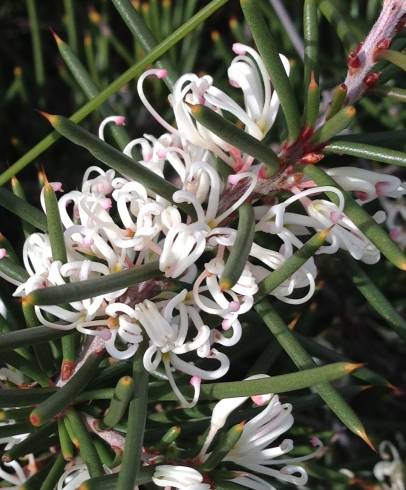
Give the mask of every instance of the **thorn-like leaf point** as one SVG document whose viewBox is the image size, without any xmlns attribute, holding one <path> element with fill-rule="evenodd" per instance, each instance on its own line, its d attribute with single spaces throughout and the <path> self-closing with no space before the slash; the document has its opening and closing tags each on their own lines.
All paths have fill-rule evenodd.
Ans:
<svg viewBox="0 0 406 490">
<path fill-rule="evenodd" d="M 55 126 L 56 122 L 57 124 L 58 117 L 57 115 L 53 115 L 48 113 L 47 112 L 38 110 L 39 113 L 45 118 L 49 121 L 52 126 Z"/>
<path fill-rule="evenodd" d="M 57 45 L 59 46 L 64 42 L 52 28 L 49 28 L 52 35 Z"/>
<path fill-rule="evenodd" d="M 370 439 L 367 434 L 364 430 L 359 430 L 358 429 L 357 434 L 372 450 L 377 453 L 377 451 L 374 445 Z"/>
<path fill-rule="evenodd" d="M 365 364 L 363 363 L 348 363 L 345 368 L 345 370 L 349 373 L 350 373 L 361 368 L 365 366 Z"/>
</svg>

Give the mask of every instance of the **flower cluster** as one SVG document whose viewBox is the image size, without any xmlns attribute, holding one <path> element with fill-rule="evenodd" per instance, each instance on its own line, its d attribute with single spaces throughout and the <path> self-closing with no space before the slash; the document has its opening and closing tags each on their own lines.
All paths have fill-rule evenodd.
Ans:
<svg viewBox="0 0 406 490">
<path fill-rule="evenodd" d="M 169 97 L 176 125 L 168 123 L 149 102 L 144 89 L 148 77 L 165 78 L 166 70 L 150 68 L 138 80 L 138 93 L 145 107 L 167 132 L 158 137 L 146 134 L 131 141 L 123 150 L 126 155 L 139 159 L 141 164 L 177 187 L 171 202 L 151 192 L 140 183 L 97 166 L 91 166 L 84 174 L 81 189 L 65 193 L 58 202 L 67 253 L 67 262 L 54 261 L 48 234 L 35 233 L 28 237 L 23 247 L 23 263 L 30 277 L 23 283 L 7 276 L 17 287 L 14 295 L 23 297 L 40 288 L 107 276 L 116 272 L 157 261 L 163 277 L 160 290 L 153 287 L 153 281 L 64 305 L 34 306 L 39 324 L 57 329 L 76 330 L 85 335 L 98 337 L 110 356 L 119 359 L 132 358 L 143 338 L 149 342 L 144 357 L 144 368 L 153 374 L 162 365 L 166 376 L 183 406 L 193 406 L 198 400 L 201 380 L 217 380 L 229 369 L 229 360 L 224 349 L 239 342 L 242 332 L 240 317 L 253 307 L 259 283 L 302 247 L 308 234 L 332 227 L 325 244 L 317 254 L 331 254 L 343 249 L 356 259 L 371 265 L 379 260 L 381 253 L 345 214 L 343 193 L 333 186 L 320 186 L 304 177 L 296 165 L 285 165 L 273 179 L 266 179 L 260 162 L 226 142 L 194 120 L 189 105 L 203 104 L 220 114 L 237 121 L 254 138 L 262 140 L 272 127 L 278 112 L 279 100 L 271 85 L 263 60 L 255 50 L 242 44 L 234 44 L 233 49 L 236 54 L 228 70 L 229 84 L 242 92 L 244 103 L 243 107 L 215 86 L 211 77 L 186 74 L 180 77 Z M 343 189 L 352 193 L 362 205 L 378 199 L 402 197 L 406 188 L 397 177 L 352 167 L 330 168 L 327 172 Z M 250 202 L 254 207 L 256 235 L 240 278 L 229 289 L 220 281 L 228 255 L 236 239 L 235 212 L 243 202 Z M 317 273 L 315 261 L 311 258 L 287 280 L 270 293 L 283 302 L 297 304 L 307 301 L 313 295 Z M 195 392 L 193 400 L 187 401 L 178 388 L 173 374 L 175 370 L 188 375 Z M 98 137 L 104 140 L 106 125 L 111 124 L 122 125 L 126 122 L 122 116 L 112 116 L 102 121 Z M 194 216 L 186 216 L 178 206 L 186 203 L 192 208 Z M 373 217 L 378 223 L 386 220 L 385 212 L 380 210 Z M 290 64 L 282 54 L 280 58 L 288 74 Z M 326 193 L 335 195 L 337 204 L 324 197 Z M 61 191 L 61 183 L 53 183 L 54 191 Z"/>
</svg>

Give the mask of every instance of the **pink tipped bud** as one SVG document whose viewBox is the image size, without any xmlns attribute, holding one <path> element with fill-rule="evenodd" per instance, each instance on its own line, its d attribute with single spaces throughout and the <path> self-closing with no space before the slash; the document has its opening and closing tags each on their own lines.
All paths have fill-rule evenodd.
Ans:
<svg viewBox="0 0 406 490">
<path fill-rule="evenodd" d="M 231 320 L 229 319 L 224 319 L 222 322 L 222 328 L 225 332 L 226 331 L 231 328 L 232 324 Z"/>
<path fill-rule="evenodd" d="M 236 80 L 234 80 L 230 79 L 229 82 L 230 86 L 234 87 L 235 88 L 240 88 L 240 86 Z"/>
<path fill-rule="evenodd" d="M 333 223 L 337 223 L 340 219 L 342 216 L 342 214 L 341 213 L 337 211 L 334 211 L 330 213 L 330 218 Z"/>
<path fill-rule="evenodd" d="M 269 402 L 273 395 L 271 394 L 266 394 L 262 395 L 256 395 L 251 397 L 251 399 L 255 405 L 260 406 L 262 406 Z"/>
<path fill-rule="evenodd" d="M 390 185 L 389 183 L 384 181 L 379 181 L 381 182 L 377 182 L 375 185 L 376 192 L 378 197 L 382 197 L 385 196 L 386 192 L 388 191 L 388 187 L 390 187 Z"/>
<path fill-rule="evenodd" d="M 163 149 L 161 149 L 157 151 L 157 155 L 159 159 L 165 159 L 166 157 L 167 151 Z"/>
<path fill-rule="evenodd" d="M 157 78 L 162 79 L 166 77 L 167 77 L 168 73 L 169 72 L 165 69 L 157 69 L 155 73 L 157 77 Z"/>
<path fill-rule="evenodd" d="M 89 247 L 93 245 L 94 241 L 93 239 L 89 237 L 85 237 L 83 240 L 83 244 L 85 247 Z"/>
<path fill-rule="evenodd" d="M 112 202 L 110 198 L 105 198 L 100 201 L 101 207 L 106 210 L 109 210 L 112 206 Z"/>
<path fill-rule="evenodd" d="M 319 447 L 323 446 L 323 444 L 321 440 L 316 436 L 312 436 L 310 439 L 310 442 L 313 447 Z"/>
<path fill-rule="evenodd" d="M 400 237 L 401 233 L 400 229 L 397 227 L 395 227 L 391 229 L 389 234 L 391 238 L 391 239 L 396 240 Z"/>
<path fill-rule="evenodd" d="M 60 182 L 51 182 L 50 184 L 52 188 L 55 192 L 63 192 L 62 183 Z"/>
<path fill-rule="evenodd" d="M 240 308 L 240 303 L 237 301 L 231 301 L 229 305 L 229 308 L 231 312 L 238 312 Z"/>
<path fill-rule="evenodd" d="M 200 387 L 202 379 L 201 377 L 194 375 L 196 376 L 192 376 L 190 380 L 190 384 L 196 389 L 198 389 Z"/>
<path fill-rule="evenodd" d="M 239 181 L 240 180 L 238 175 L 236 174 L 232 174 L 228 176 L 228 182 L 232 185 L 236 185 Z"/>
<path fill-rule="evenodd" d="M 7 250 L 4 248 L 0 248 L 0 259 L 7 257 L 8 253 L 7 255 Z"/>
<path fill-rule="evenodd" d="M 246 48 L 243 44 L 239 43 L 234 43 L 232 47 L 233 52 L 238 55 L 245 55 L 246 53 Z"/>
<path fill-rule="evenodd" d="M 119 126 L 125 126 L 126 124 L 126 118 L 123 116 L 116 116 L 114 120 L 114 123 Z"/>
</svg>

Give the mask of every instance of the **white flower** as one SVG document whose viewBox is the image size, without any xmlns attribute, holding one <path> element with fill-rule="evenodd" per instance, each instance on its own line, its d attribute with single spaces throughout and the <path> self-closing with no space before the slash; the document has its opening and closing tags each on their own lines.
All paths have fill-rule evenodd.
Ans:
<svg viewBox="0 0 406 490">
<path fill-rule="evenodd" d="M 56 490 L 75 490 L 79 488 L 82 483 L 90 478 L 90 475 L 87 466 L 81 462 L 80 458 L 76 458 L 73 462 L 68 464 L 67 468 L 58 481 L 57 485 Z"/>
<path fill-rule="evenodd" d="M 146 351 L 143 360 L 145 369 L 150 372 L 154 372 L 162 361 L 164 365 L 165 371 L 172 388 L 183 406 L 194 406 L 197 402 L 200 391 L 200 380 L 215 380 L 221 377 L 228 371 L 229 361 L 226 355 L 211 348 L 210 339 L 211 332 L 208 326 L 204 324 L 197 310 L 192 306 L 186 305 L 184 301 L 188 291 L 184 290 L 166 303 L 160 311 L 155 303 L 147 300 L 135 306 L 134 311 L 134 317 L 147 334 L 150 340 L 150 345 Z M 191 376 L 191 383 L 194 388 L 194 396 L 192 402 L 187 402 L 177 386 L 172 372 L 172 368 Z M 193 351 L 200 357 L 216 360 L 221 365 L 213 370 L 206 370 L 199 368 L 191 363 L 182 360 L 180 356 Z M 193 326 L 196 332 L 192 340 L 188 340 L 191 334 L 189 322 Z M 174 310 L 178 310 L 178 315 L 174 315 Z"/>
<path fill-rule="evenodd" d="M 376 479 L 383 483 L 383 490 L 405 490 L 406 487 L 404 477 L 404 466 L 397 449 L 390 441 L 382 441 L 379 446 L 379 454 L 382 459 L 374 467 L 373 472 Z"/>
<path fill-rule="evenodd" d="M 223 459 L 223 461 L 230 461 L 243 468 L 253 472 L 276 478 L 279 480 L 297 485 L 305 485 L 307 481 L 307 474 L 303 467 L 295 464 L 315 457 L 319 450 L 306 456 L 296 458 L 282 457 L 293 449 L 293 441 L 289 439 L 282 440 L 279 444 L 271 446 L 280 436 L 290 429 L 293 424 L 292 407 L 289 403 L 281 404 L 277 395 L 270 395 L 253 400 L 262 405 L 267 402 L 267 405 L 258 415 L 245 423 L 241 436 L 235 445 Z M 205 442 L 199 454 L 199 458 L 206 459 L 209 446 L 218 430 L 224 426 L 226 420 L 230 413 L 245 402 L 249 397 L 238 397 L 222 400 L 217 403 L 213 410 L 210 428 Z M 238 477 L 231 479 L 236 483 L 255 489 L 272 489 L 273 487 L 261 478 L 246 471 L 238 471 Z M 268 375 L 260 374 L 246 379 L 257 379 Z M 280 465 L 284 465 L 280 469 L 272 468 Z M 316 444 L 321 446 L 320 440 Z"/>
<path fill-rule="evenodd" d="M 203 476 L 195 469 L 187 466 L 159 465 L 155 469 L 152 479 L 154 484 L 160 487 L 170 487 L 181 490 L 210 490 L 210 485 L 203 482 Z"/>
</svg>

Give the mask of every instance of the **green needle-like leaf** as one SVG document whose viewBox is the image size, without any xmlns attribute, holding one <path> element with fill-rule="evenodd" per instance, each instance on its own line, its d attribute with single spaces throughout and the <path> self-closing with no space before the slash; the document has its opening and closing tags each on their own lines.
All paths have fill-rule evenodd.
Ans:
<svg viewBox="0 0 406 490">
<path fill-rule="evenodd" d="M 391 50 L 386 50 L 379 54 L 380 58 L 388 61 L 402 69 L 404 71 L 406 71 L 406 54 Z"/>
<path fill-rule="evenodd" d="M 9 332 L 0 335 L 0 352 L 4 351 L 13 350 L 17 348 L 29 345 L 37 344 L 57 339 L 69 334 L 69 331 L 55 329 L 41 326 Z"/>
<path fill-rule="evenodd" d="M 31 406 L 42 401 L 55 392 L 55 388 L 35 388 L 27 389 L 23 390 L 19 388 L 10 388 L 8 389 L 4 388 L 0 390 L 0 407 L 4 408 L 13 407 L 22 407 Z"/>
<path fill-rule="evenodd" d="M 202 472 L 206 472 L 214 470 L 218 464 L 220 464 L 223 459 L 232 449 L 236 444 L 240 438 L 243 432 L 244 428 L 244 423 L 242 422 L 235 425 L 228 430 L 225 434 L 223 433 L 218 442 L 212 451 L 207 459 L 199 468 Z"/>
<path fill-rule="evenodd" d="M 229 0 L 212 0 L 189 20 L 185 23 L 159 44 L 138 63 L 131 67 L 94 98 L 71 116 L 71 120 L 77 123 L 81 121 L 95 110 L 109 98 L 134 78 L 138 76 L 152 63 L 161 57 L 171 48 L 196 28 L 209 17 L 225 4 Z M 0 175 L 0 187 L 56 142 L 59 138 L 58 133 L 54 131 L 42 140 Z"/>
<path fill-rule="evenodd" d="M 335 363 L 320 367 L 305 369 L 301 371 L 287 374 L 253 380 L 233 382 L 207 383 L 201 385 L 201 394 L 200 399 L 205 400 L 220 400 L 224 398 L 229 398 L 243 396 L 250 396 L 273 393 L 284 393 L 311 387 L 321 383 L 334 380 L 347 375 L 362 366 L 361 364 L 347 363 Z M 175 395 L 169 387 L 165 392 L 160 385 L 160 388 L 150 387 L 149 394 L 150 401 L 162 401 L 177 400 Z M 84 393 L 77 399 L 83 401 L 92 398 L 97 392 L 88 392 Z M 193 396 L 193 390 L 187 386 L 181 386 L 179 387 L 186 396 Z M 111 397 L 111 391 L 104 391 L 102 399 Z"/>
<path fill-rule="evenodd" d="M 157 45 L 157 41 L 152 33 L 140 15 L 129 0 L 112 0 L 115 7 L 125 23 L 131 32 L 140 43 L 147 53 L 151 52 Z M 175 68 L 166 56 L 162 61 L 158 61 L 157 64 L 160 68 L 164 68 L 168 70 L 168 76 L 164 79 L 168 84 L 169 89 L 171 89 L 176 81 L 179 77 Z M 154 18 L 154 20 L 159 21 L 159 17 Z"/>
<path fill-rule="evenodd" d="M 372 281 L 359 264 L 353 259 L 343 255 L 346 265 L 345 272 L 350 276 L 355 286 L 368 302 L 372 309 L 374 309 L 387 323 L 405 342 L 406 340 L 406 322 L 391 304 L 376 285 Z"/>
<path fill-rule="evenodd" d="M 102 353 L 92 353 L 89 356 L 74 376 L 61 388 L 46 400 L 37 406 L 30 414 L 30 421 L 35 426 L 40 426 L 60 413 L 65 408 L 70 405 L 76 396 L 85 389 L 87 385 L 93 378 L 97 370 L 99 364 L 102 358 Z"/>
<path fill-rule="evenodd" d="M 108 427 L 112 428 L 118 424 L 124 415 L 127 409 L 134 392 L 134 382 L 130 376 L 125 376 L 120 379 L 117 384 L 115 390 L 113 398 L 112 398 L 108 409 L 103 419 L 103 424 Z"/>
<path fill-rule="evenodd" d="M 272 272 L 259 283 L 259 291 L 256 300 L 258 301 L 263 295 L 268 294 L 279 286 L 290 277 L 304 264 L 311 258 L 324 243 L 331 229 L 326 229 L 317 233 L 290 257 L 286 259 L 280 267 Z"/>
<path fill-rule="evenodd" d="M 369 160 L 371 160 L 383 163 L 406 167 L 406 152 L 403 152 L 382 147 L 371 145 L 364 143 L 360 143 L 349 141 L 337 141 L 331 143 L 322 149 L 323 153 L 343 155 L 348 155 Z"/>
<path fill-rule="evenodd" d="M 79 443 L 80 456 L 87 466 L 91 477 L 98 477 L 104 475 L 104 470 L 102 464 L 98 455 L 90 434 L 80 416 L 75 410 L 69 409 L 66 413 L 66 417 L 69 421 Z"/>
<path fill-rule="evenodd" d="M 52 467 L 49 471 L 45 479 L 40 487 L 40 490 L 53 490 L 55 489 L 60 478 L 65 469 L 65 461 L 62 455 L 60 453 L 56 458 Z"/>
<path fill-rule="evenodd" d="M 381 226 L 377 224 L 364 208 L 355 201 L 349 192 L 345 191 L 327 174 L 321 168 L 311 165 L 306 165 L 303 170 L 305 175 L 316 182 L 319 186 L 332 186 L 338 188 L 343 194 L 345 201 L 344 212 L 365 235 L 383 254 L 391 263 L 402 270 L 406 270 L 406 258 L 404 254 Z M 336 204 L 338 203 L 338 197 L 332 193 L 327 193 L 330 200 Z"/>
<path fill-rule="evenodd" d="M 134 397 L 129 406 L 129 413 L 125 443 L 123 457 L 117 485 L 117 490 L 133 490 L 134 486 L 139 478 L 141 464 L 141 460 L 147 411 L 148 395 L 148 373 L 145 369 L 143 363 L 143 357 L 147 346 L 145 340 L 140 345 L 134 357 L 133 369 L 134 391 Z"/>
<path fill-rule="evenodd" d="M 146 188 L 171 201 L 174 193 L 179 189 L 139 163 L 91 133 L 77 125 L 63 116 L 45 115 L 56 131 L 72 142 L 84 148 L 100 161 L 122 174 L 143 184 Z M 180 204 L 179 207 L 192 216 L 194 215 L 194 209 L 191 205 L 185 204 Z"/>
<path fill-rule="evenodd" d="M 298 138 L 300 131 L 300 117 L 295 96 L 288 77 L 283 67 L 276 44 L 264 18 L 257 0 L 240 0 L 244 16 L 251 31 L 258 50 L 267 68 L 274 90 L 277 92 L 285 118 L 291 143 Z"/>
<path fill-rule="evenodd" d="M 19 217 L 36 228 L 46 233 L 47 229 L 46 218 L 43 212 L 31 205 L 23 199 L 18 197 L 6 189 L 0 187 L 0 205 Z"/>
<path fill-rule="evenodd" d="M 315 365 L 310 355 L 304 349 L 271 305 L 268 300 L 263 300 L 255 306 L 257 312 L 288 355 L 299 369 L 309 369 Z M 343 423 L 347 428 L 360 437 L 370 446 L 370 443 L 364 427 L 362 423 L 352 409 L 337 391 L 329 383 L 322 382 L 314 385 L 313 388 L 325 402 L 330 409 Z"/>
<path fill-rule="evenodd" d="M 303 23 L 304 45 L 304 85 L 307 89 L 311 81 L 312 75 L 314 80 L 318 85 L 319 59 L 319 46 L 318 21 L 317 0 L 305 0 L 303 10 Z"/>
<path fill-rule="evenodd" d="M 313 143 L 324 143 L 328 141 L 333 137 L 349 126 L 354 119 L 356 114 L 356 110 L 353 106 L 349 106 L 342 109 L 330 119 L 315 133 L 311 139 Z"/>
<path fill-rule="evenodd" d="M 269 177 L 275 174 L 280 168 L 279 160 L 276 154 L 264 144 L 230 122 L 205 105 L 193 105 L 191 108 L 191 114 L 197 121 L 225 141 L 234 146 L 243 152 L 254 157 L 260 162 L 265 163 L 267 174 Z"/>
<path fill-rule="evenodd" d="M 396 102 L 406 103 L 406 89 L 399 88 L 393 87 L 375 87 L 368 90 L 367 95 L 373 95 L 377 96 L 386 97 Z"/>
<path fill-rule="evenodd" d="M 326 115 L 326 120 L 330 119 L 334 116 L 341 110 L 344 105 L 347 92 L 347 88 L 345 84 L 341 84 L 336 87 L 333 93 L 332 99 Z"/>
<path fill-rule="evenodd" d="M 19 370 L 26 376 L 39 383 L 41 387 L 46 387 L 50 385 L 50 380 L 46 374 L 41 370 L 35 362 L 26 359 L 22 356 L 16 352 L 11 351 L 7 352 L 1 352 L 1 361 Z"/>
<path fill-rule="evenodd" d="M 243 271 L 251 249 L 254 237 L 255 227 L 255 218 L 253 209 L 251 205 L 244 203 L 239 208 L 239 219 L 236 239 L 225 264 L 224 270 L 220 279 L 220 287 L 223 289 L 231 289 L 238 281 Z"/>
<path fill-rule="evenodd" d="M 2 459 L 4 462 L 8 462 L 25 455 L 33 452 L 45 446 L 48 450 L 49 446 L 49 436 L 55 433 L 57 427 L 55 422 L 53 422 L 40 428 L 29 434 L 29 436 L 8 450 L 3 454 Z"/>
<path fill-rule="evenodd" d="M 58 431 L 59 441 L 64 461 L 69 461 L 73 460 L 74 456 L 74 447 L 65 425 L 65 422 L 62 418 L 58 420 Z"/>
<path fill-rule="evenodd" d="M 88 72 L 72 49 L 60 37 L 53 33 L 55 39 L 60 53 L 63 59 L 70 71 L 73 77 L 80 87 L 87 98 L 91 100 L 97 96 L 99 91 Z M 122 150 L 129 141 L 129 138 L 124 128 L 114 124 L 109 127 L 116 142 Z M 98 109 L 103 117 L 111 116 L 111 112 L 103 105 Z"/>
<path fill-rule="evenodd" d="M 64 284 L 59 286 L 54 286 L 35 290 L 26 297 L 25 301 L 35 305 L 47 305 L 68 303 L 81 300 L 119 290 L 158 276 L 161 274 L 157 262 L 153 262 L 142 266 L 129 269 L 98 278 Z"/>
<path fill-rule="evenodd" d="M 8 257 L 4 257 L 0 259 L 0 272 L 14 280 L 21 283 L 25 282 L 29 278 L 27 271 L 10 258 Z"/>
</svg>

